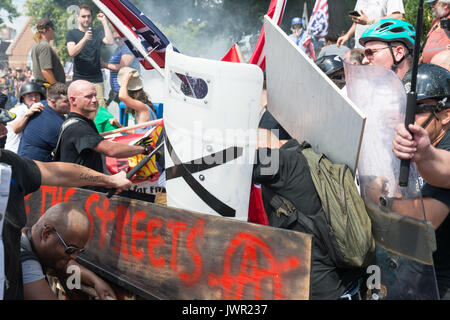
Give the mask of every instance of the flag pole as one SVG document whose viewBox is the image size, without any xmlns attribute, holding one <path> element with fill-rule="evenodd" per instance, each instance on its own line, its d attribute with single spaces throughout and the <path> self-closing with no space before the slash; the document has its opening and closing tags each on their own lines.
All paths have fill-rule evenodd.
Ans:
<svg viewBox="0 0 450 320">
<path fill-rule="evenodd" d="M 236 42 L 235 45 L 236 51 L 237 53 L 241 63 L 245 63 L 242 53 L 240 49 L 240 47 Z"/>
<path fill-rule="evenodd" d="M 134 47 L 136 47 L 143 57 L 153 66 L 155 70 L 157 70 L 160 75 L 165 79 L 165 74 L 155 61 L 150 57 L 151 52 L 147 52 L 140 42 L 135 36 L 132 31 L 121 22 L 109 8 L 98 0 L 92 0 L 99 8 L 108 18 L 115 27 L 120 30 L 121 33 L 132 43 Z"/>
</svg>

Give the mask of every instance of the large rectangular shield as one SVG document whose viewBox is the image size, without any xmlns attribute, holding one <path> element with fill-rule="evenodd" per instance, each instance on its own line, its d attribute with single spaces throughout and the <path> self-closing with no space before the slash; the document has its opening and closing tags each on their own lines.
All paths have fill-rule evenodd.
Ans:
<svg viewBox="0 0 450 320">
<path fill-rule="evenodd" d="M 357 165 L 358 158 L 366 117 L 355 104 L 346 97 L 340 90 L 289 38 L 284 31 L 275 24 L 269 17 L 265 15 L 266 57 L 266 70 L 268 102 L 268 109 L 292 137 L 300 141 L 308 141 L 316 152 L 323 153 L 332 161 L 346 164 L 354 171 Z"/>
<path fill-rule="evenodd" d="M 117 196 L 108 199 L 105 194 L 82 189 L 42 186 L 39 190 L 27 196 L 25 201 L 28 227 L 34 224 L 47 209 L 61 202 L 76 203 L 83 207 L 90 222 L 90 237 L 85 252 L 78 257 L 78 261 L 107 280 L 146 299 L 235 300 L 291 300 L 308 299 L 310 290 L 311 252 L 312 236 L 304 233 L 286 230 L 163 206 Z"/>
</svg>

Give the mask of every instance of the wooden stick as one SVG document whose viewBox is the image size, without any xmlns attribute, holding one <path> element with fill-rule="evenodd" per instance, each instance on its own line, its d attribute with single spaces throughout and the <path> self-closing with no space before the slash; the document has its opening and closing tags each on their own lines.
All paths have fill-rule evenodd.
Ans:
<svg viewBox="0 0 450 320">
<path fill-rule="evenodd" d="M 101 133 L 100 135 L 103 136 L 108 136 L 114 134 L 121 133 L 127 131 L 145 127 L 154 125 L 158 124 L 164 120 L 162 119 L 156 119 L 158 120 L 154 120 L 131 126 L 127 127 L 120 128 L 110 131 Z"/>
<path fill-rule="evenodd" d="M 240 49 L 240 46 L 236 43 L 235 42 L 236 51 L 237 53 L 241 63 L 247 63 L 244 60 L 242 53 Z"/>
</svg>

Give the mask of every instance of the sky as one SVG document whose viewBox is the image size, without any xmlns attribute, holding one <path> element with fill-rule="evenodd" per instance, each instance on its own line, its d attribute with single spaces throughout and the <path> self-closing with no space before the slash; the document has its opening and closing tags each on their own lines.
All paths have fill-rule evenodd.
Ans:
<svg viewBox="0 0 450 320">
<path fill-rule="evenodd" d="M 14 19 L 12 23 L 6 18 L 7 14 L 6 10 L 1 10 L 0 12 L 0 16 L 3 18 L 4 22 L 7 26 L 14 27 L 17 31 L 17 33 L 19 33 L 23 27 L 27 19 L 27 17 L 21 16 L 15 19 Z M 15 5 L 19 12 L 20 12 L 20 8 L 23 8 L 24 4 L 25 4 L 26 0 L 12 0 L 13 4 Z"/>
</svg>

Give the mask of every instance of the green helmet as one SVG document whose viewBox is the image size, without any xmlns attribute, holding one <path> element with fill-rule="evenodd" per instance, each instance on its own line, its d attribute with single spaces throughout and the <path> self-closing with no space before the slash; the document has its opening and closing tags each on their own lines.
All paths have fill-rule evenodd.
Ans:
<svg viewBox="0 0 450 320">
<path fill-rule="evenodd" d="M 381 19 L 376 23 L 367 28 L 360 38 L 359 41 L 362 46 L 365 46 L 366 43 L 370 41 L 381 41 L 390 43 L 393 42 L 401 42 L 405 44 L 408 49 L 412 52 L 414 48 L 416 33 L 414 27 L 409 23 L 401 20 L 393 19 Z"/>
<path fill-rule="evenodd" d="M 418 67 L 416 90 L 417 94 L 417 101 L 428 99 L 433 99 L 438 100 L 441 102 L 435 106 L 435 111 L 438 112 L 448 108 L 448 104 L 447 100 L 450 99 L 450 72 L 442 67 L 432 64 L 420 64 Z M 403 83 L 407 92 L 411 91 L 411 71 L 410 69 L 403 79 Z"/>
</svg>

